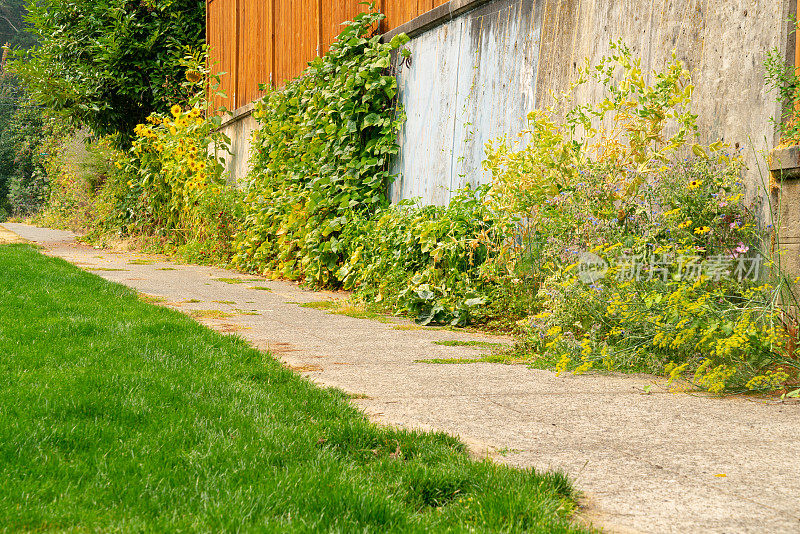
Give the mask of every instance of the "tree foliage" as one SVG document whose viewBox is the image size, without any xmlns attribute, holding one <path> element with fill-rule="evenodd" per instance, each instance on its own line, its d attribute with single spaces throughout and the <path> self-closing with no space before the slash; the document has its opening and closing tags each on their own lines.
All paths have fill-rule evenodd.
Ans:
<svg viewBox="0 0 800 534">
<path fill-rule="evenodd" d="M 165 110 L 171 102 L 186 101 L 180 85 L 185 72 L 180 63 L 187 49 L 201 47 L 204 41 L 205 2 L 201 0 L 27 0 L 29 30 L 38 40 L 38 45 L 29 51 L 19 53 L 15 68 L 34 98 L 47 107 L 65 113 L 73 122 L 90 127 L 97 135 L 115 135 L 123 146 L 128 144 L 133 128 L 153 112 Z"/>
<path fill-rule="evenodd" d="M 29 48 L 35 44 L 35 39 L 33 35 L 26 31 L 26 20 L 27 10 L 25 6 L 25 0 L 0 0 L 0 44 L 7 44 L 14 48 Z"/>
</svg>

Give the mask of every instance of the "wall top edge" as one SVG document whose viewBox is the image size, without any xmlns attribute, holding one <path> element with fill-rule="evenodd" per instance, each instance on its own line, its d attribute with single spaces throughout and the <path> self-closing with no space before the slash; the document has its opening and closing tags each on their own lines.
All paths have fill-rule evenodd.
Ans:
<svg viewBox="0 0 800 534">
<path fill-rule="evenodd" d="M 412 38 L 443 24 L 444 24 L 461 15 L 494 0 L 450 0 L 450 1 L 435 8 L 389 31 L 382 36 L 382 41 L 387 42 L 397 35 L 404 33 Z"/>
<path fill-rule="evenodd" d="M 220 128 L 224 128 L 242 120 L 250 116 L 254 110 L 257 100 L 245 105 L 224 115 L 222 121 Z"/>
</svg>

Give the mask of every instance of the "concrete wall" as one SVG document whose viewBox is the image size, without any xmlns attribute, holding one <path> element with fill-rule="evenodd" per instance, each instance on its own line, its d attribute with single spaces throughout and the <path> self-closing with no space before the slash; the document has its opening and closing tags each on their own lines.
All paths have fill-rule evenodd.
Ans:
<svg viewBox="0 0 800 534">
<path fill-rule="evenodd" d="M 390 189 L 393 201 L 419 196 L 427 203 L 446 204 L 452 191 L 467 183 L 478 184 L 490 179 L 481 168 L 486 141 L 505 135 L 512 139 L 524 126 L 528 111 L 551 104 L 551 92 L 566 91 L 584 57 L 594 62 L 609 52 L 609 42 L 621 39 L 641 61 L 644 72 L 664 67 L 674 49 L 693 74 L 696 113 L 701 131 L 710 139 L 722 139 L 745 150 L 750 168 L 747 179 L 754 186 L 767 177 L 762 153 L 771 149 L 775 141 L 770 120 L 779 116 L 779 108 L 765 88 L 763 61 L 769 49 L 777 47 L 792 59 L 794 54 L 787 21 L 796 0 L 532 0 L 454 0 L 392 31 L 408 33 L 412 38 L 407 47 L 412 53 L 410 64 L 397 64 L 399 95 L 408 117 L 400 134 L 401 154 L 394 166 L 399 176 Z M 248 106 L 234 112 L 222 129 L 233 139 L 233 155 L 228 158 L 228 169 L 234 181 L 247 175 L 250 134 L 256 125 Z M 590 102 L 599 96 L 588 87 L 578 95 L 581 102 Z"/>
<path fill-rule="evenodd" d="M 250 154 L 252 134 L 258 127 L 257 120 L 251 115 L 255 106 L 251 103 L 235 111 L 223 119 L 221 131 L 231 139 L 231 153 L 217 155 L 225 158 L 228 183 L 234 184 L 239 183 L 247 176 L 250 169 Z"/>
<path fill-rule="evenodd" d="M 400 99 L 409 117 L 400 135 L 401 151 L 395 167 L 399 176 L 391 191 L 393 200 L 420 196 L 426 203 L 447 203 L 451 191 L 467 183 L 476 184 L 490 179 L 481 168 L 485 141 L 502 135 L 513 136 L 523 128 L 527 111 L 552 104 L 551 94 L 566 91 L 585 57 L 594 62 L 610 52 L 608 43 L 621 39 L 641 61 L 644 73 L 664 67 L 674 49 L 693 75 L 696 113 L 701 131 L 710 139 L 722 139 L 745 150 L 750 168 L 748 183 L 761 183 L 758 167 L 766 178 L 763 156 L 752 155 L 773 148 L 774 137 L 770 119 L 779 116 L 778 106 L 765 89 L 763 61 L 769 49 L 777 47 L 790 56 L 787 20 L 793 0 L 565 0 L 525 0 L 461 1 L 437 11 L 438 20 L 418 20 L 395 30 L 414 35 L 407 47 L 412 52 L 412 64 L 399 66 Z M 579 102 L 595 101 L 599 95 L 588 86 L 579 93 Z"/>
<path fill-rule="evenodd" d="M 411 53 L 411 64 L 397 67 L 400 99 L 408 117 L 400 133 L 401 154 L 395 163 L 395 172 L 399 175 L 391 190 L 393 200 L 420 196 L 427 203 L 446 204 L 452 191 L 468 182 L 474 185 L 485 180 L 481 169 L 486 141 L 505 135 L 512 137 L 525 127 L 527 114 L 536 104 L 536 82 L 541 32 L 535 18 L 534 0 L 500 0 L 491 2 L 413 38 L 407 46 Z"/>
</svg>

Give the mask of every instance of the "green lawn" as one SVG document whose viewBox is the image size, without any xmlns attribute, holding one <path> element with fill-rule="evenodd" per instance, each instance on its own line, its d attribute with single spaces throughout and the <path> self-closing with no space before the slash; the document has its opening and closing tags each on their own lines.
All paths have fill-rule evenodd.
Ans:
<svg viewBox="0 0 800 534">
<path fill-rule="evenodd" d="M 139 301 L 134 291 L 45 256 L 26 244 L 0 247 L 0 531 L 243 532 L 431 532 L 490 531 L 583 532 L 565 520 L 574 506 L 571 484 L 560 474 L 537 474 L 468 459 L 460 442 L 443 434 L 409 432 L 378 427 L 368 422 L 340 391 L 319 389 L 237 338 L 215 333 L 179 313 Z"/>
</svg>

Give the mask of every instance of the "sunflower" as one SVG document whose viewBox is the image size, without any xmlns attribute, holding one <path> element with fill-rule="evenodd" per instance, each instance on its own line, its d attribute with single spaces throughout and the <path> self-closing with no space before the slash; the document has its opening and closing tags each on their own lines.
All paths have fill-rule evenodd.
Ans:
<svg viewBox="0 0 800 534">
<path fill-rule="evenodd" d="M 177 118 L 178 117 L 179 117 L 182 111 L 182 108 L 177 104 L 176 104 L 171 107 L 170 111 L 173 116 Z"/>
<path fill-rule="evenodd" d="M 186 72 L 185 77 L 188 82 L 193 83 L 197 83 L 202 80 L 202 74 L 199 72 L 194 70 L 190 70 Z"/>
</svg>

